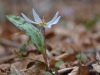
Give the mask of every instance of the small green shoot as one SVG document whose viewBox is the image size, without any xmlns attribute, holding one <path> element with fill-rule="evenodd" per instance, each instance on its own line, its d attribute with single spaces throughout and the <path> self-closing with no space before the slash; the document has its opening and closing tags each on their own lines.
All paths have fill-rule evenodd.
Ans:
<svg viewBox="0 0 100 75">
<path fill-rule="evenodd" d="M 9 74 L 12 75 L 19 75 L 15 73 L 11 73 L 13 74 Z"/>
<path fill-rule="evenodd" d="M 59 67 L 59 65 L 64 64 L 64 61 L 59 61 L 55 63 L 55 67 Z"/>
<path fill-rule="evenodd" d="M 18 58 L 23 58 L 19 53 L 14 50 L 14 52 Z"/>
<path fill-rule="evenodd" d="M 47 72 L 46 72 L 42 75 L 53 75 L 51 73 Z"/>
<path fill-rule="evenodd" d="M 75 56 L 79 59 L 86 59 L 88 57 L 84 54 L 78 54 Z"/>
<path fill-rule="evenodd" d="M 86 29 L 92 29 L 96 24 L 99 18 L 99 16 L 98 15 L 94 15 L 93 20 L 92 21 L 86 20 L 83 21 L 83 23 Z"/>
<path fill-rule="evenodd" d="M 57 68 L 55 67 L 56 68 L 51 68 L 51 71 L 54 72 L 55 72 Z"/>
</svg>

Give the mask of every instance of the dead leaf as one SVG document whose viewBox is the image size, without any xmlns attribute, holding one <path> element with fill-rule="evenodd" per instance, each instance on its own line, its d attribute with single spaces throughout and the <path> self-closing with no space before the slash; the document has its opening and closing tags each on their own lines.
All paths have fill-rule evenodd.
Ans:
<svg viewBox="0 0 100 75">
<path fill-rule="evenodd" d="M 64 53 L 64 54 L 57 56 L 51 60 L 51 62 L 50 66 L 53 67 L 54 67 L 54 66 L 56 62 L 61 60 L 65 62 L 65 63 L 68 62 L 72 62 L 78 59 L 76 58 L 77 52 L 74 52 L 73 54 Z"/>
<path fill-rule="evenodd" d="M 67 75 L 77 75 L 78 69 L 78 67 L 77 67 L 73 70 L 72 71 L 72 72 Z"/>
<path fill-rule="evenodd" d="M 29 75 L 43 75 L 44 72 L 46 72 L 46 66 L 44 64 L 40 63 L 37 63 L 31 67 L 27 69 L 19 71 L 21 72 L 21 75 L 26 75 L 24 74 Z"/>
<path fill-rule="evenodd" d="M 100 60 L 100 55 L 97 51 L 96 53 L 96 58 L 99 62 Z"/>
<path fill-rule="evenodd" d="M 92 64 L 94 70 L 98 72 L 99 74 L 100 72 L 100 65 L 96 64 Z"/>
<path fill-rule="evenodd" d="M 89 68 L 87 66 L 83 66 L 81 65 L 80 67 L 76 67 L 73 71 L 72 69 L 72 72 L 67 75 L 89 75 Z"/>
<path fill-rule="evenodd" d="M 48 34 L 46 34 L 45 38 L 48 39 L 49 39 L 55 36 L 55 35 L 54 31 L 49 31 Z"/>
<path fill-rule="evenodd" d="M 6 75 L 10 74 L 10 64 L 4 64 L 0 65 L 0 75 Z"/>
<path fill-rule="evenodd" d="M 89 68 L 87 66 L 83 66 L 81 65 L 78 69 L 78 71 L 76 75 L 89 75 Z"/>
</svg>

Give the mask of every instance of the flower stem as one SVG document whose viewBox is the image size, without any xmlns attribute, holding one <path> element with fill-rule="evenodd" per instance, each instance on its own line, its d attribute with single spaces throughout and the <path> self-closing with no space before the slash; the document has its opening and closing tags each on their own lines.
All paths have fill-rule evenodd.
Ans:
<svg viewBox="0 0 100 75">
<path fill-rule="evenodd" d="M 47 65 L 47 69 L 45 70 L 49 71 L 49 65 L 48 58 L 46 50 L 46 44 L 45 33 L 45 29 L 44 26 L 42 30 L 44 31 L 42 33 L 44 37 L 44 42 L 45 54 L 43 54 L 43 56 L 44 60 Z"/>
</svg>

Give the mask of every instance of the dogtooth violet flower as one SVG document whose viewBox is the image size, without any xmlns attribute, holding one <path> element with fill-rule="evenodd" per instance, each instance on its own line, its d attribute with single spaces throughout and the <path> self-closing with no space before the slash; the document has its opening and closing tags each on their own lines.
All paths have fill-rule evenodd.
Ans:
<svg viewBox="0 0 100 75">
<path fill-rule="evenodd" d="M 40 18 L 37 13 L 36 13 L 34 9 L 31 11 L 33 12 L 33 16 L 35 21 L 33 21 L 28 18 L 22 13 L 21 13 L 24 18 L 27 22 L 40 25 L 41 27 L 50 28 L 51 28 L 52 25 L 57 24 L 61 16 L 58 16 L 59 12 L 57 10 L 57 12 L 51 21 L 47 22 L 46 24 L 45 19 L 43 16 L 42 21 Z"/>
</svg>

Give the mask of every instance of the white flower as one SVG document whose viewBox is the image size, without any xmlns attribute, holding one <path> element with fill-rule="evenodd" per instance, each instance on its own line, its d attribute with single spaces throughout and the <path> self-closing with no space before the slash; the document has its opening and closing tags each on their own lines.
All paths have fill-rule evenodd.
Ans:
<svg viewBox="0 0 100 75">
<path fill-rule="evenodd" d="M 41 20 L 37 13 L 36 13 L 34 9 L 33 10 L 33 16 L 35 21 L 33 21 L 28 18 L 22 13 L 21 13 L 25 20 L 30 23 L 37 24 L 43 27 L 47 28 L 51 28 L 52 25 L 57 24 L 61 16 L 58 16 L 59 13 L 57 12 L 55 16 L 54 16 L 52 20 L 46 23 L 44 18 Z"/>
</svg>

